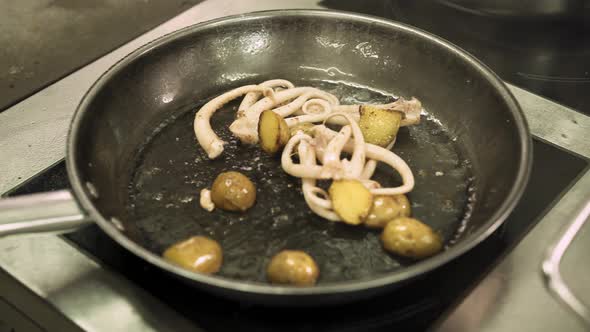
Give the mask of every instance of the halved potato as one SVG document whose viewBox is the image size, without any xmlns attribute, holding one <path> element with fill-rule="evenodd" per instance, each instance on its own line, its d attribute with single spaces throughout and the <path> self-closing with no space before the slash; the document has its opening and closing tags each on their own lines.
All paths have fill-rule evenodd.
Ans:
<svg viewBox="0 0 590 332">
<path fill-rule="evenodd" d="M 282 117 L 271 110 L 267 110 L 262 112 L 259 119 L 258 127 L 258 131 L 261 147 L 267 153 L 273 154 L 279 151 L 288 142 L 290 135 L 288 125 Z"/>
<path fill-rule="evenodd" d="M 385 147 L 391 143 L 395 138 L 398 132 L 402 118 L 402 113 L 394 110 L 380 108 L 370 105 L 365 105 L 360 107 L 360 116 L 359 125 L 363 134 L 364 138 L 367 143 L 373 144 Z"/>
<path fill-rule="evenodd" d="M 333 181 L 329 189 L 329 193 L 332 203 L 334 211 L 340 216 L 345 223 L 356 225 L 361 224 L 368 214 L 372 206 L 373 197 L 369 190 L 360 182 L 356 180 L 338 180 Z"/>
</svg>

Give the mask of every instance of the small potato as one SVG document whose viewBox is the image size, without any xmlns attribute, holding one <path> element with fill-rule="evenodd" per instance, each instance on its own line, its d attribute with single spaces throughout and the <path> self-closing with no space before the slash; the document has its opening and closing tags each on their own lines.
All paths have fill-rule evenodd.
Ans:
<svg viewBox="0 0 590 332">
<path fill-rule="evenodd" d="M 402 118 L 402 113 L 394 110 L 384 109 L 368 105 L 360 107 L 360 116 L 359 125 L 360 127 L 366 142 L 384 147 L 388 146 L 395 138 L 398 132 Z"/>
<path fill-rule="evenodd" d="M 276 284 L 285 284 L 297 286 L 312 286 L 316 283 L 319 273 L 319 269 L 313 258 L 303 251 L 293 250 L 283 250 L 272 258 L 267 268 L 267 277 L 270 282 Z"/>
<path fill-rule="evenodd" d="M 313 127 L 316 126 L 312 123 L 306 122 L 308 123 L 300 123 L 293 126 L 289 129 L 290 131 L 290 135 L 291 137 L 295 135 L 298 131 L 304 131 L 302 132 L 308 135 L 312 135 L 313 133 Z"/>
<path fill-rule="evenodd" d="M 191 271 L 206 274 L 210 274 L 218 272 L 222 264 L 223 258 L 222 250 L 219 244 L 215 241 L 206 237 L 200 236 L 195 236 L 179 242 L 171 246 L 163 252 L 163 258 L 173 263 Z"/>
<path fill-rule="evenodd" d="M 399 217 L 409 217 L 411 214 L 411 208 L 410 203 L 406 195 L 400 194 L 398 195 L 376 196 L 373 200 L 372 207 L 369 214 L 366 218 L 364 222 L 367 227 L 374 228 L 383 228 L 390 221 Z"/>
<path fill-rule="evenodd" d="M 282 117 L 271 110 L 268 110 L 261 113 L 258 125 L 258 133 L 262 150 L 268 153 L 273 154 L 277 153 L 288 141 L 290 137 L 289 127 Z"/>
<path fill-rule="evenodd" d="M 332 203 L 334 211 L 340 216 L 345 223 L 356 225 L 361 224 L 368 214 L 372 206 L 373 197 L 369 190 L 360 182 L 356 180 L 338 180 L 333 181 L 329 189 L 329 193 Z"/>
<path fill-rule="evenodd" d="M 414 218 L 401 217 L 388 222 L 381 235 L 381 240 L 385 249 L 390 252 L 402 256 L 417 259 L 425 258 L 433 255 L 442 250 L 442 238 L 437 234 L 427 225 Z"/>
<path fill-rule="evenodd" d="M 232 171 L 227 171 L 219 174 L 213 183 L 211 191 L 211 199 L 215 205 L 215 206 L 227 211 L 236 211 L 243 212 L 250 208 L 254 205 L 256 198 L 256 189 L 253 183 L 244 175 L 238 172 Z"/>
</svg>

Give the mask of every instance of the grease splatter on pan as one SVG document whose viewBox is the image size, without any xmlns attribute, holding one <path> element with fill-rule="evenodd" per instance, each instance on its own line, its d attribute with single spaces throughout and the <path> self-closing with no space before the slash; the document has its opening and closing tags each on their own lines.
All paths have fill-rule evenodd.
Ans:
<svg viewBox="0 0 590 332">
<path fill-rule="evenodd" d="M 148 141 L 141 149 L 129 189 L 128 217 L 138 234 L 135 240 L 158 255 L 171 244 L 194 235 L 206 235 L 218 241 L 224 249 L 224 263 L 219 275 L 235 279 L 265 282 L 265 267 L 272 256 L 282 249 L 296 249 L 306 251 L 317 261 L 320 269 L 320 283 L 369 278 L 390 272 L 412 263 L 385 252 L 378 238 L 380 232 L 362 227 L 329 222 L 312 213 L 305 203 L 300 188 L 300 180 L 289 176 L 282 170 L 279 156 L 271 157 L 262 152 L 258 146 L 245 146 L 232 136 L 227 127 L 234 117 L 239 101 L 228 104 L 212 118 L 213 129 L 224 140 L 228 142 L 222 155 L 217 160 L 209 160 L 195 139 L 193 129 L 194 112 L 201 105 L 190 105 L 177 111 L 166 121 L 156 128 Z M 446 244 L 450 246 L 464 228 L 473 200 L 473 177 L 470 163 L 461 152 L 460 142 L 452 140 L 442 124 L 432 116 L 424 116 L 420 125 L 401 128 L 394 149 L 412 168 L 416 181 L 416 187 L 408 196 L 412 204 L 412 214 L 442 234 Z M 226 212 L 218 209 L 210 213 L 200 207 L 198 200 L 199 190 L 210 186 L 217 174 L 229 170 L 241 171 L 257 185 L 257 201 L 254 207 L 243 214 Z M 339 97 L 342 104 L 390 102 L 395 97 L 371 89 L 339 83 L 314 81 L 302 83 L 323 89 Z M 401 179 L 388 167 L 378 167 L 374 178 L 385 186 L 399 185 Z"/>
</svg>

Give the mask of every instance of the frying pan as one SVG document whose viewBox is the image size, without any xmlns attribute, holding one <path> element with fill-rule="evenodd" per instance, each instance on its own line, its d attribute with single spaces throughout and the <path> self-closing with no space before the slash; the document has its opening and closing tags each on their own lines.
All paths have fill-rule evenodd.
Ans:
<svg viewBox="0 0 590 332">
<path fill-rule="evenodd" d="M 281 10 L 226 17 L 181 29 L 146 45 L 125 57 L 100 77 L 83 98 L 73 118 L 68 135 L 66 161 L 72 191 L 61 191 L 0 200 L 0 230 L 2 235 L 72 229 L 93 222 L 124 248 L 191 286 L 234 299 L 277 305 L 314 305 L 352 301 L 400 287 L 470 250 L 498 228 L 520 199 L 528 179 L 531 165 L 531 137 L 521 109 L 504 84 L 490 69 L 457 46 L 416 28 L 387 20 L 343 12 L 316 10 Z M 376 230 L 325 221 L 310 212 L 302 197 L 299 180 L 285 174 L 278 159 L 262 153 L 258 147 L 242 145 L 230 135 L 227 126 L 234 117 L 236 104 L 229 104 L 212 118 L 213 129 L 228 143 L 219 159 L 209 160 L 195 139 L 192 124 L 195 113 L 207 100 L 237 86 L 262 82 L 276 77 L 291 80 L 294 84 L 320 87 L 339 96 L 343 104 L 386 102 L 401 96 L 419 98 L 425 110 L 421 124 L 401 129 L 394 149 L 412 168 L 417 184 L 409 196 L 414 216 L 424 221 L 445 237 L 445 250 L 423 261 L 407 261 L 383 251 Z M 216 175 L 225 170 L 238 170 L 251 178 L 257 187 L 257 203 L 247 213 L 207 212 L 198 205 L 198 191 L 209 186 Z M 195 274 L 162 260 L 161 253 L 168 245 L 193 235 L 208 235 L 221 243 L 224 251 L 224 265 L 217 275 Z M 273 254 L 283 249 L 301 249 L 311 254 L 319 264 L 320 278 L 315 287 L 274 286 L 265 281 L 264 268 Z M 385 185 L 399 185 L 400 178 L 389 169 L 379 167 L 375 177 Z"/>
</svg>

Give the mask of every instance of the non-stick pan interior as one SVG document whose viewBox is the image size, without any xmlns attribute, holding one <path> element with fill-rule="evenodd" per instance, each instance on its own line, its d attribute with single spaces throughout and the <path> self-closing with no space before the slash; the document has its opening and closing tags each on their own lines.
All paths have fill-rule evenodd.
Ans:
<svg viewBox="0 0 590 332">
<path fill-rule="evenodd" d="M 243 145 L 227 130 L 235 115 L 237 103 L 233 103 L 218 112 L 214 118 L 214 128 L 228 144 L 221 158 L 211 160 L 195 142 L 193 127 L 195 105 L 189 105 L 161 126 L 141 150 L 130 186 L 129 214 L 124 218 L 132 223 L 135 240 L 159 255 L 171 244 L 195 235 L 205 235 L 219 241 L 224 251 L 224 263 L 220 275 L 231 278 L 265 282 L 265 267 L 273 255 L 284 249 L 294 249 L 306 251 L 317 260 L 321 270 L 320 282 L 339 281 L 372 277 L 389 272 L 409 263 L 387 254 L 381 247 L 378 231 L 372 231 L 362 226 L 350 226 L 325 220 L 312 213 L 306 205 L 301 190 L 301 180 L 287 175 L 282 169 L 279 156 L 270 157 L 258 147 Z M 414 216 L 424 221 L 443 234 L 447 241 L 457 237 L 464 228 L 466 209 L 472 209 L 468 196 L 474 193 L 470 163 L 464 156 L 458 145 L 436 120 L 426 117 L 421 125 L 402 129 L 394 150 L 414 168 L 416 180 L 416 190 L 409 195 Z M 198 204 L 199 192 L 202 188 L 210 188 L 215 177 L 221 172 L 231 170 L 239 171 L 251 178 L 257 187 L 257 204 L 245 213 L 234 213 L 217 210 L 208 213 Z M 393 99 L 362 87 L 316 82 L 303 82 L 298 85 L 315 86 L 334 93 L 345 103 L 383 103 Z M 375 178 L 388 187 L 400 185 L 399 176 L 390 168 L 381 166 Z"/>
<path fill-rule="evenodd" d="M 192 235 L 206 234 L 220 241 L 227 255 L 221 275 L 259 281 L 263 279 L 263 266 L 271 254 L 283 248 L 301 248 L 318 257 L 323 282 L 376 276 L 409 264 L 383 252 L 375 231 L 328 222 L 311 215 L 299 191 L 300 182 L 285 175 L 277 160 L 262 154 L 258 148 L 240 145 L 227 134 L 226 125 L 233 118 L 232 104 L 214 117 L 215 128 L 229 143 L 219 160 L 208 160 L 194 138 L 192 123 L 194 111 L 208 99 L 237 86 L 273 78 L 289 79 L 298 85 L 320 86 L 337 94 L 344 104 L 391 100 L 392 96 L 417 97 L 430 114 L 419 126 L 402 129 L 394 148 L 413 169 L 417 184 L 410 196 L 414 214 L 443 234 L 448 244 L 460 245 L 473 239 L 470 235 L 492 225 L 492 217 L 516 185 L 522 185 L 526 137 L 516 106 L 497 81 L 469 57 L 465 57 L 446 45 L 404 27 L 360 17 L 322 12 L 294 12 L 245 16 L 189 29 L 146 47 L 104 77 L 87 98 L 75 120 L 69 167 L 76 170 L 72 179 L 86 185 L 81 192 L 93 202 L 100 221 L 115 218 L 125 226 L 127 236 L 157 254 L 173 242 Z M 251 177 L 258 187 L 258 203 L 244 216 L 218 211 L 207 213 L 198 206 L 198 194 L 221 170 L 236 169 Z M 399 180 L 391 170 L 383 168 L 379 174 L 393 185 Z"/>
</svg>

